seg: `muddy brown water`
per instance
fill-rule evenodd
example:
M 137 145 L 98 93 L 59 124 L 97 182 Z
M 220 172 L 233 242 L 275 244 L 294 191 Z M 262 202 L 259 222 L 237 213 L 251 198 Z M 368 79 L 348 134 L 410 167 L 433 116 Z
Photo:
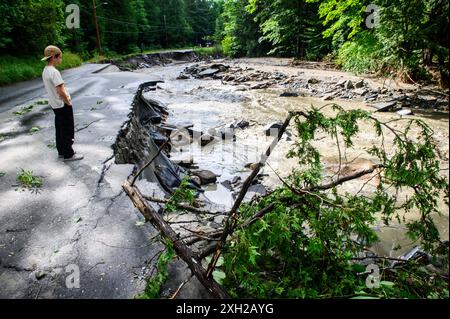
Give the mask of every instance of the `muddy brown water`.
M 245 178 L 251 170 L 245 168 L 245 164 L 257 162 L 259 157 L 272 142 L 272 138 L 265 136 L 264 129 L 268 124 L 283 121 L 290 111 L 307 110 L 313 105 L 317 108 L 329 103 L 316 98 L 306 97 L 281 98 L 282 89 L 249 90 L 247 85 L 224 85 L 220 80 L 202 79 L 177 80 L 178 75 L 188 64 L 177 64 L 164 67 L 158 67 L 137 71 L 145 73 L 159 74 L 165 82 L 158 84 L 158 90 L 146 94 L 151 98 L 167 104 L 170 114 L 167 123 L 181 127 L 192 125 L 195 131 L 207 132 L 212 129 L 221 129 L 241 120 L 247 120 L 251 126 L 243 130 L 236 129 L 236 142 L 219 140 L 204 147 L 195 142 L 173 150 L 171 156 L 172 161 L 191 161 L 201 169 L 209 170 L 219 175 L 218 184 L 205 187 L 205 196 L 217 204 L 230 208 L 234 200 L 231 191 L 221 184 L 238 176 Z M 264 169 L 265 178 L 263 182 L 266 187 L 273 189 L 281 184 L 277 174 L 283 177 L 288 176 L 292 169 L 298 167 L 295 159 L 287 159 L 286 155 L 293 146 L 296 137 L 295 128 L 291 123 L 287 134 L 277 146 Z M 381 221 L 374 226 L 381 240 L 373 247 L 378 254 L 394 257 L 400 256 L 417 244 L 410 241 L 406 236 L 405 226 L 394 222 L 387 227 Z M 442 157 L 442 173 L 448 177 L 449 137 L 449 122 L 448 113 L 419 112 L 406 118 L 420 118 L 433 128 Z M 355 139 L 356 148 L 346 150 L 344 161 L 373 161 L 365 150 L 380 142 L 371 125 L 364 122 L 360 125 L 361 132 Z M 324 136 L 319 136 L 315 144 L 321 153 L 324 166 L 331 171 L 340 163 L 336 142 Z M 439 203 L 440 214 L 433 216 L 443 240 L 448 240 L 449 220 L 448 207 L 442 199 Z M 361 109 L 374 112 L 365 102 L 347 101 L 334 101 L 345 109 Z M 360 180 L 345 184 L 341 191 L 354 192 L 359 191 L 366 181 Z M 387 121 L 400 118 L 396 113 L 374 113 L 375 117 L 383 121 Z M 408 121 L 399 121 L 392 124 L 395 129 L 402 129 Z M 407 220 L 417 219 L 420 214 L 416 211 L 406 216 Z M 370 184 L 364 189 L 367 194 L 374 190 L 375 186 Z M 388 147 L 392 142 L 393 136 L 387 135 L 385 143 Z M 412 128 L 411 137 L 415 139 L 419 128 Z M 323 112 L 329 115 L 333 114 L 331 108 L 325 108 Z M 258 70 L 259 64 L 246 64 Z M 398 245 L 403 246 L 400 250 L 392 251 Z M 266 71 L 271 69 L 264 65 Z

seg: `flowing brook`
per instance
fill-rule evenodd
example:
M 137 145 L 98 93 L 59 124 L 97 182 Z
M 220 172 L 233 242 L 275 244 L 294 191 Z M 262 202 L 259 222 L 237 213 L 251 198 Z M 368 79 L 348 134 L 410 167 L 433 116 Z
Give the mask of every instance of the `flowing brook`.
M 158 59 L 158 63 L 151 63 L 152 59 L 136 58 L 118 63 L 119 69 L 161 75 L 161 81 L 142 84 L 136 96 L 130 118 L 121 131 L 114 147 L 118 163 L 136 164 L 139 168 L 155 155 L 169 137 L 171 142 L 145 172 L 138 185 L 148 197 L 168 197 L 180 183 L 185 176 L 189 176 L 192 187 L 201 191 L 200 198 L 203 204 L 221 210 L 229 210 L 245 178 L 249 174 L 260 155 L 272 143 L 271 129 L 277 129 L 290 111 L 308 110 L 312 106 L 321 107 L 333 101 L 346 109 L 361 109 L 374 112 L 374 116 L 383 121 L 396 120 L 402 116 L 422 118 L 435 132 L 435 138 L 440 151 L 442 174 L 448 175 L 449 148 L 448 95 L 437 92 L 438 98 L 432 97 L 430 91 L 408 87 L 386 87 L 386 82 L 364 78 L 356 78 L 346 73 L 293 66 L 281 59 L 229 60 L 206 61 L 195 64 L 196 56 L 178 57 L 174 60 Z M 317 142 L 327 174 L 330 178 L 341 167 L 341 173 L 351 173 L 371 164 L 374 158 L 369 158 L 363 150 L 378 142 L 375 133 L 370 125 L 362 123 L 361 132 L 355 142 L 359 149 L 350 149 L 340 156 L 336 142 L 317 136 Z M 291 127 L 275 149 L 262 173 L 251 188 L 246 200 L 250 201 L 256 196 L 262 196 L 282 183 L 279 179 L 287 176 L 298 164 L 285 157 L 296 141 L 295 130 Z M 400 223 L 386 226 L 381 221 L 375 226 L 380 236 L 380 241 L 373 249 L 380 255 L 395 257 L 401 256 L 417 244 L 407 239 L 406 230 Z M 220 228 L 224 216 L 218 215 L 197 220 L 174 229 L 184 234 L 186 227 L 199 231 Z M 434 216 L 443 241 L 448 239 L 448 211 L 443 199 L 440 204 L 442 214 Z M 370 180 L 365 179 L 347 183 L 342 191 L 356 193 L 368 182 L 367 195 L 376 188 L 376 179 Z M 397 121 L 392 124 L 395 129 L 401 130 L 406 125 L 406 121 Z M 192 216 L 174 216 L 180 223 L 192 220 Z M 417 132 L 411 131 L 411 138 L 415 138 Z M 415 218 L 419 215 L 412 213 L 409 218 Z M 394 250 L 399 244 L 403 249 Z M 384 141 L 387 146 L 392 139 Z

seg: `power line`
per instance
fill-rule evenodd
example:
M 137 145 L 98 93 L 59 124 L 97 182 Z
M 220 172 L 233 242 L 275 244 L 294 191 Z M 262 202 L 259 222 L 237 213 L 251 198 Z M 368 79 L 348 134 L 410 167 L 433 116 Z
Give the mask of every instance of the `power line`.
M 161 28 L 156 30 L 140 31 L 116 31 L 106 30 L 102 30 L 102 33 L 117 34 L 135 34 L 142 33 L 140 34 L 154 33 L 163 32 L 165 28 Z M 191 29 L 179 27 L 178 30 L 181 30 L 188 31 L 194 34 L 206 34 L 203 32 L 196 32 Z M 87 31 L 91 31 L 90 30 L 82 28 L 79 28 L 79 30 Z
M 167 25 L 168 26 L 162 25 L 158 25 L 142 24 L 127 22 L 109 18 L 98 16 L 96 17 L 102 19 L 125 24 L 133 25 L 137 26 L 154 28 L 155 27 L 171 29 L 178 29 L 181 27 L 177 26 L 173 26 Z
M 98 16 L 96 17 L 100 19 L 107 20 L 117 22 L 124 24 L 134 25 L 139 26 L 147 26 L 145 25 L 140 24 L 127 21 L 122 21 L 114 19 L 108 18 L 102 16 Z

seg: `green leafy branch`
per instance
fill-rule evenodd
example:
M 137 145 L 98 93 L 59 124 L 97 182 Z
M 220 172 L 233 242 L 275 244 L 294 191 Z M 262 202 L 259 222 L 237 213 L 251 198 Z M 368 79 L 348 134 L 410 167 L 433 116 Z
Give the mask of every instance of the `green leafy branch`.
M 234 297 L 326 298 L 340 296 L 351 296 L 364 288 L 364 278 L 357 276 L 353 267 L 354 257 L 363 254 L 369 245 L 378 239 L 372 227 L 378 216 L 387 224 L 394 218 L 405 221 L 404 215 L 415 207 L 420 213 L 420 220 L 406 222 L 411 239 L 419 241 L 428 252 L 435 253 L 442 248 L 432 214 L 438 212 L 438 201 L 441 195 L 448 187 L 446 179 L 439 175 L 440 169 L 436 146 L 432 138 L 433 132 L 422 120 L 410 120 L 405 130 L 399 131 L 373 117 L 370 113 L 361 110 L 347 111 L 336 105 L 331 105 L 336 115 L 332 117 L 325 117 L 319 109 L 314 108 L 305 116 L 296 118 L 296 125 L 299 138 L 289 157 L 298 159 L 299 168 L 293 172 L 280 188 L 253 206 L 241 206 L 239 218 L 242 224 L 263 208 L 273 204 L 273 209 L 257 222 L 247 227 L 238 227 L 232 239 L 226 246 L 225 257 L 226 286 Z M 377 157 L 379 163 L 372 168 L 349 176 L 339 176 L 327 185 L 324 181 L 320 152 L 312 145 L 318 133 L 325 133 L 339 144 L 339 139 L 343 140 L 345 148 L 353 148 L 361 120 L 371 122 L 380 142 L 380 146 L 375 145 L 366 152 Z M 339 186 L 347 182 L 375 172 L 380 181 L 370 197 L 357 194 L 342 194 Z M 415 194 L 402 203 L 397 195 L 408 188 Z M 394 135 L 393 148 L 387 152 L 385 142 L 387 133 Z M 414 141 L 409 138 L 413 125 L 419 128 L 419 138 Z M 423 296 L 427 291 L 417 294 L 412 293 L 407 296 Z M 405 289 L 400 289 L 389 295 L 404 293 Z

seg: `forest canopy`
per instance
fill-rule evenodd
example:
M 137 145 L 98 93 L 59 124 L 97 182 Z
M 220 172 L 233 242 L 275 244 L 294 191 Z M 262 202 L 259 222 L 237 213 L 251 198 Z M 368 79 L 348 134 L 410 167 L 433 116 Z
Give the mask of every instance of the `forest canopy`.
M 35 54 L 40 53 L 47 44 L 53 43 L 79 53 L 89 53 L 97 49 L 96 38 L 96 29 L 94 15 L 94 3 L 100 33 L 102 50 L 120 53 L 131 53 L 139 50 L 143 47 L 147 49 L 178 47 L 189 45 L 203 45 L 207 38 L 215 32 L 215 21 L 219 13 L 219 4 L 210 0 L 109 0 L 104 2 L 88 0 L 2 0 L 0 4 L 0 14 L 3 18 L 0 22 L 0 52 L 7 53 Z M 71 4 L 79 5 L 80 11 L 80 28 L 68 29 L 65 24 L 67 15 L 66 7 Z
M 449 2 L 444 0 L 225 0 L 110 0 L 106 2 L 86 0 L 3 0 L 0 4 L 0 54 L 37 55 L 48 43 L 54 43 L 86 57 L 92 56 L 93 52 L 115 52 L 121 54 L 137 52 L 141 50 L 195 46 L 216 45 L 222 47 L 224 53 L 231 57 L 272 55 L 294 57 L 305 60 L 331 59 L 344 69 L 360 73 L 370 71 L 386 74 L 399 74 L 403 80 L 412 81 L 429 78 L 433 73 L 438 74 L 443 86 L 448 84 L 449 48 L 448 42 L 449 26 Z M 80 28 L 68 29 L 65 24 L 67 15 L 66 6 L 74 3 L 80 7 Z M 101 51 L 97 43 L 94 4 L 100 33 Z

